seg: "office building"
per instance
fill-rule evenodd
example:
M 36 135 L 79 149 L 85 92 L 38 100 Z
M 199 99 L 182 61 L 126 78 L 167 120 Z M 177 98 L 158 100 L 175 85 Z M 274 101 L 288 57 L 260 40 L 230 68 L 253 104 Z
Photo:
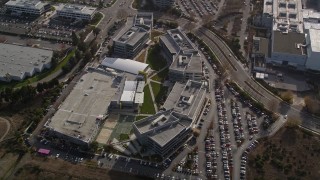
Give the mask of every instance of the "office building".
M 4 81 L 9 82 L 13 80 L 17 81 L 21 81 L 27 77 L 31 77 L 36 73 L 40 72 L 51 67 L 51 62 L 53 54 L 53 51 L 49 50 L 42 49 L 23 46 L 8 44 L 0 43 L 0 61 L 1 65 L 0 68 L 0 81 Z
M 58 6 L 56 6 L 57 15 L 60 17 L 71 19 L 77 19 L 86 20 L 90 21 L 93 17 L 96 12 L 96 8 L 79 5 L 72 4 L 61 4 Z
M 148 41 L 149 41 L 152 28 L 153 24 L 153 17 L 152 13 L 139 13 L 134 17 L 130 17 L 128 18 L 125 26 L 118 34 L 113 40 L 114 55 L 115 54 L 124 58 L 133 58 L 140 52 Z
M 174 81 L 195 80 L 200 81 L 202 77 L 202 59 L 197 49 L 188 38 L 184 32 L 182 32 L 180 28 L 168 30 L 166 34 L 160 37 L 159 41 L 162 48 L 167 59 L 172 62 L 169 68 L 169 80 Z
M 201 82 L 198 82 L 189 80 L 187 84 L 177 83 L 174 86 L 162 108 L 161 107 L 162 111 L 160 111 L 156 114 L 152 116 L 142 119 L 133 123 L 133 130 L 136 136 L 138 141 L 143 145 L 145 145 L 148 149 L 156 154 L 166 157 L 173 152 L 183 144 L 190 137 L 194 123 L 196 122 L 202 107 L 204 107 L 206 90 L 204 88 Z
M 12 15 L 21 15 L 25 14 L 26 15 L 39 16 L 49 10 L 50 10 L 50 4 L 48 3 L 37 0 L 9 0 L 4 6 L 6 10 L 11 12 Z
M 306 41 L 307 47 L 307 52 L 308 58 L 306 64 L 306 68 L 312 70 L 320 71 L 320 30 L 318 29 L 309 29 L 307 35 Z
M 100 67 L 109 68 L 114 69 L 121 72 L 126 72 L 134 75 L 138 75 L 141 72 L 146 72 L 148 71 L 148 67 L 149 65 L 145 63 L 143 63 L 129 59 L 115 58 L 105 57 L 102 61 Z M 109 70 L 111 69 L 106 69 Z

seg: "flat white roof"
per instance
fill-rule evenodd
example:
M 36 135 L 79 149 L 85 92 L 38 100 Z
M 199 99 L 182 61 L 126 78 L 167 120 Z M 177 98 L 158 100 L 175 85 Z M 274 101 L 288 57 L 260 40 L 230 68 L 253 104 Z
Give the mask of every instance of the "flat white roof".
M 144 101 L 144 92 L 139 92 L 141 93 L 136 93 L 135 96 L 135 103 L 138 104 L 142 104 Z
M 311 44 L 311 48 L 313 52 L 320 52 L 320 38 L 319 33 L 320 35 L 320 30 L 316 29 L 309 29 L 309 32 Z
M 107 67 L 108 67 L 121 71 L 127 72 L 135 75 L 139 74 L 139 71 L 145 71 L 148 66 L 148 64 L 143 63 L 129 59 L 115 58 L 106 57 L 102 62 L 101 65 Z
M 123 102 L 133 102 L 134 100 L 135 95 L 135 91 L 123 91 L 123 93 L 122 93 L 120 101 Z
M 55 6 L 56 10 L 58 11 L 71 13 L 82 14 L 92 15 L 94 12 L 95 14 L 96 8 L 94 7 L 79 5 L 71 4 L 60 4 L 57 6 Z

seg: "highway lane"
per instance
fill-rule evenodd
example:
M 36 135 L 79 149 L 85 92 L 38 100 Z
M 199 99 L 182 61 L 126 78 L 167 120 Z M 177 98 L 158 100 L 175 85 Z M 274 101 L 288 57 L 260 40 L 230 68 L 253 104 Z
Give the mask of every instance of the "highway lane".
M 200 38 L 209 46 L 223 65 L 223 66 L 228 68 L 229 75 L 231 79 L 238 83 L 240 87 L 241 87 L 246 91 L 254 98 L 258 101 L 264 104 L 267 109 L 270 101 L 275 101 L 279 103 L 279 107 L 277 111 L 280 114 L 295 117 L 301 118 L 302 122 L 302 126 L 313 130 L 320 133 L 320 129 L 319 127 L 320 123 L 319 119 L 305 112 L 301 111 L 297 108 L 291 106 L 283 102 L 277 97 L 257 83 L 249 74 L 245 69 L 241 63 L 237 60 L 228 46 L 218 37 L 212 32 L 205 28 L 201 28 L 193 32 Z M 232 66 L 237 69 L 235 70 Z M 231 66 L 230 61 L 232 64 Z

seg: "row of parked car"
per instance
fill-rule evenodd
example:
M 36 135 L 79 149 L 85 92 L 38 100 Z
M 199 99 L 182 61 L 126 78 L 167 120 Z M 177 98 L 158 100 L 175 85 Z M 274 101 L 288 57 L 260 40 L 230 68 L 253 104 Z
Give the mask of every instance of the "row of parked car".
M 256 117 L 257 116 L 252 116 L 251 114 L 247 112 L 246 117 L 248 126 L 249 132 L 250 135 L 257 134 L 259 131 L 257 122 Z
M 230 178 L 230 168 L 232 168 L 233 164 L 232 153 L 229 130 L 228 127 L 227 114 L 224 96 L 224 92 L 223 87 L 219 87 L 219 83 L 214 83 L 216 84 L 215 95 L 217 103 L 218 119 L 219 123 L 220 139 L 222 155 L 223 168 L 224 172 L 225 180 L 229 180 Z
M 216 151 L 215 146 L 214 133 L 213 129 L 209 129 L 208 131 L 208 135 L 206 139 L 205 139 L 206 161 L 206 173 L 207 177 L 209 177 L 213 179 L 218 179 L 217 172 L 217 158 L 219 155 Z
M 239 104 L 236 102 L 237 101 L 231 100 L 231 110 L 233 119 L 233 123 L 235 139 L 238 145 L 239 145 L 243 142 L 244 138 L 244 129 L 242 125 L 242 121 Z
M 240 175 L 240 180 L 245 180 L 246 178 L 245 179 L 246 175 L 246 164 L 248 157 L 249 152 L 253 150 L 258 144 L 259 142 L 256 140 L 254 140 L 246 149 L 243 153 L 241 157 Z

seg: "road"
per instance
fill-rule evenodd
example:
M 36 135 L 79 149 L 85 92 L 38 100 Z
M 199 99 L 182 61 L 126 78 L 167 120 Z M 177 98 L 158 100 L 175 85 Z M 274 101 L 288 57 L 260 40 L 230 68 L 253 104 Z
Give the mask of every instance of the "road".
M 247 70 L 233 54 L 229 47 L 218 37 L 212 32 L 204 28 L 200 28 L 194 33 L 205 42 L 211 49 L 215 54 L 220 61 L 227 70 L 231 79 L 237 83 L 245 91 L 251 95 L 255 99 L 263 104 L 267 109 L 270 105 L 270 102 L 273 101 L 278 102 L 279 106 L 277 110 L 278 113 L 284 115 L 288 115 L 288 117 L 296 117 L 302 119 L 302 126 L 317 132 L 320 132 L 320 120 L 305 112 L 301 111 L 301 107 L 293 107 L 286 103 L 282 102 L 282 100 L 267 90 L 255 81 L 249 74 Z

